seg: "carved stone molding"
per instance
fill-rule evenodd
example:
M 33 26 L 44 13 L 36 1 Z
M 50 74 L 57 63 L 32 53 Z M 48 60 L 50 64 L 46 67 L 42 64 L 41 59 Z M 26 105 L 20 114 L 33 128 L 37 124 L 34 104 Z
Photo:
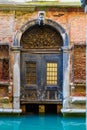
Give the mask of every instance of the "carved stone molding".
M 12 46 L 11 49 L 11 51 L 20 51 L 21 49 L 21 47 L 19 46 Z

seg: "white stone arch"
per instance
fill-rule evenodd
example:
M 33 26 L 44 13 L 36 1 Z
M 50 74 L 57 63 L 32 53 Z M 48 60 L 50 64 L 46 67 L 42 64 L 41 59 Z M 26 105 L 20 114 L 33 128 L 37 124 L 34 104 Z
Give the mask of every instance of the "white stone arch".
M 45 24 L 50 26 L 56 29 L 56 31 L 58 31 L 62 37 L 63 41 L 63 46 L 68 46 L 69 45 L 69 41 L 68 36 L 65 30 L 61 25 L 56 22 L 53 21 L 49 19 L 46 19 L 45 22 Z M 17 32 L 15 36 L 13 46 L 18 47 L 22 46 L 20 44 L 20 42 L 21 38 L 23 33 L 29 28 L 32 26 L 34 26 L 38 24 L 37 21 L 39 19 L 34 19 L 36 20 L 29 21 L 20 28 Z

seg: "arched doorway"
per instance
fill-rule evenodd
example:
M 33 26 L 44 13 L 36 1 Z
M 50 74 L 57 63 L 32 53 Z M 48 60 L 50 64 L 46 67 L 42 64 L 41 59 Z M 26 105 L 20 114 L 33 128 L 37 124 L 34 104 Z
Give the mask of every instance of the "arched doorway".
M 36 101 L 56 100 L 56 101 L 61 99 L 59 98 L 62 98 L 62 95 L 60 95 L 60 91 L 62 94 L 62 90 L 63 72 L 63 55 L 61 47 L 63 46 L 63 41 L 62 37 L 59 32 L 56 31 L 56 29 L 48 25 L 41 26 L 37 25 L 34 25 L 26 30 L 22 35 L 20 43 L 22 48 L 21 51 L 21 92 L 21 96 L 22 100 L 27 101 L 29 102 L 33 100 Z
M 38 19 L 27 22 L 24 26 L 21 27 L 21 28 L 17 33 L 15 37 L 14 44 L 13 48 L 14 48 L 15 63 L 14 64 L 14 90 L 15 88 L 14 95 L 14 108 L 20 107 L 20 102 L 17 102 L 21 95 L 21 102 L 33 103 L 38 102 L 42 102 L 46 103 L 51 101 L 51 104 L 55 102 L 56 104 L 60 99 L 61 101 L 64 96 L 68 97 L 67 96 L 69 92 L 67 91 L 69 88 L 69 59 L 68 46 L 69 42 L 68 41 L 68 37 L 64 29 L 57 23 L 51 20 L 47 19 L 45 20 L 45 24 L 43 25 L 38 25 L 37 21 Z M 18 79 L 15 77 L 18 75 Z M 16 72 L 18 72 L 18 73 L 16 76 Z

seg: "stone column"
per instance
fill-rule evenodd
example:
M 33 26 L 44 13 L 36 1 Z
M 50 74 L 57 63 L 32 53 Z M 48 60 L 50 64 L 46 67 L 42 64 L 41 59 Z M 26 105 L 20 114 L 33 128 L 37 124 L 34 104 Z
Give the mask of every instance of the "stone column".
M 13 109 L 20 109 L 20 48 L 18 47 L 13 47 L 14 55 L 14 60 L 13 73 Z
M 70 61 L 69 48 L 68 46 L 65 46 L 61 49 L 63 49 L 63 108 L 68 107 L 68 104 L 70 92 L 69 84 L 70 78 Z

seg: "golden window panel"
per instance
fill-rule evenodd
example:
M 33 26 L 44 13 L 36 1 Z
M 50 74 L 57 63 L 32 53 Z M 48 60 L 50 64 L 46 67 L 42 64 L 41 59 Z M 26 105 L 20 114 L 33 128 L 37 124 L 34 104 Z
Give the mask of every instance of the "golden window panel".
M 47 69 L 46 74 L 46 84 L 49 85 L 57 85 L 57 70 L 58 66 L 57 63 L 53 63 L 49 62 L 51 63 L 47 63 L 46 68 Z

